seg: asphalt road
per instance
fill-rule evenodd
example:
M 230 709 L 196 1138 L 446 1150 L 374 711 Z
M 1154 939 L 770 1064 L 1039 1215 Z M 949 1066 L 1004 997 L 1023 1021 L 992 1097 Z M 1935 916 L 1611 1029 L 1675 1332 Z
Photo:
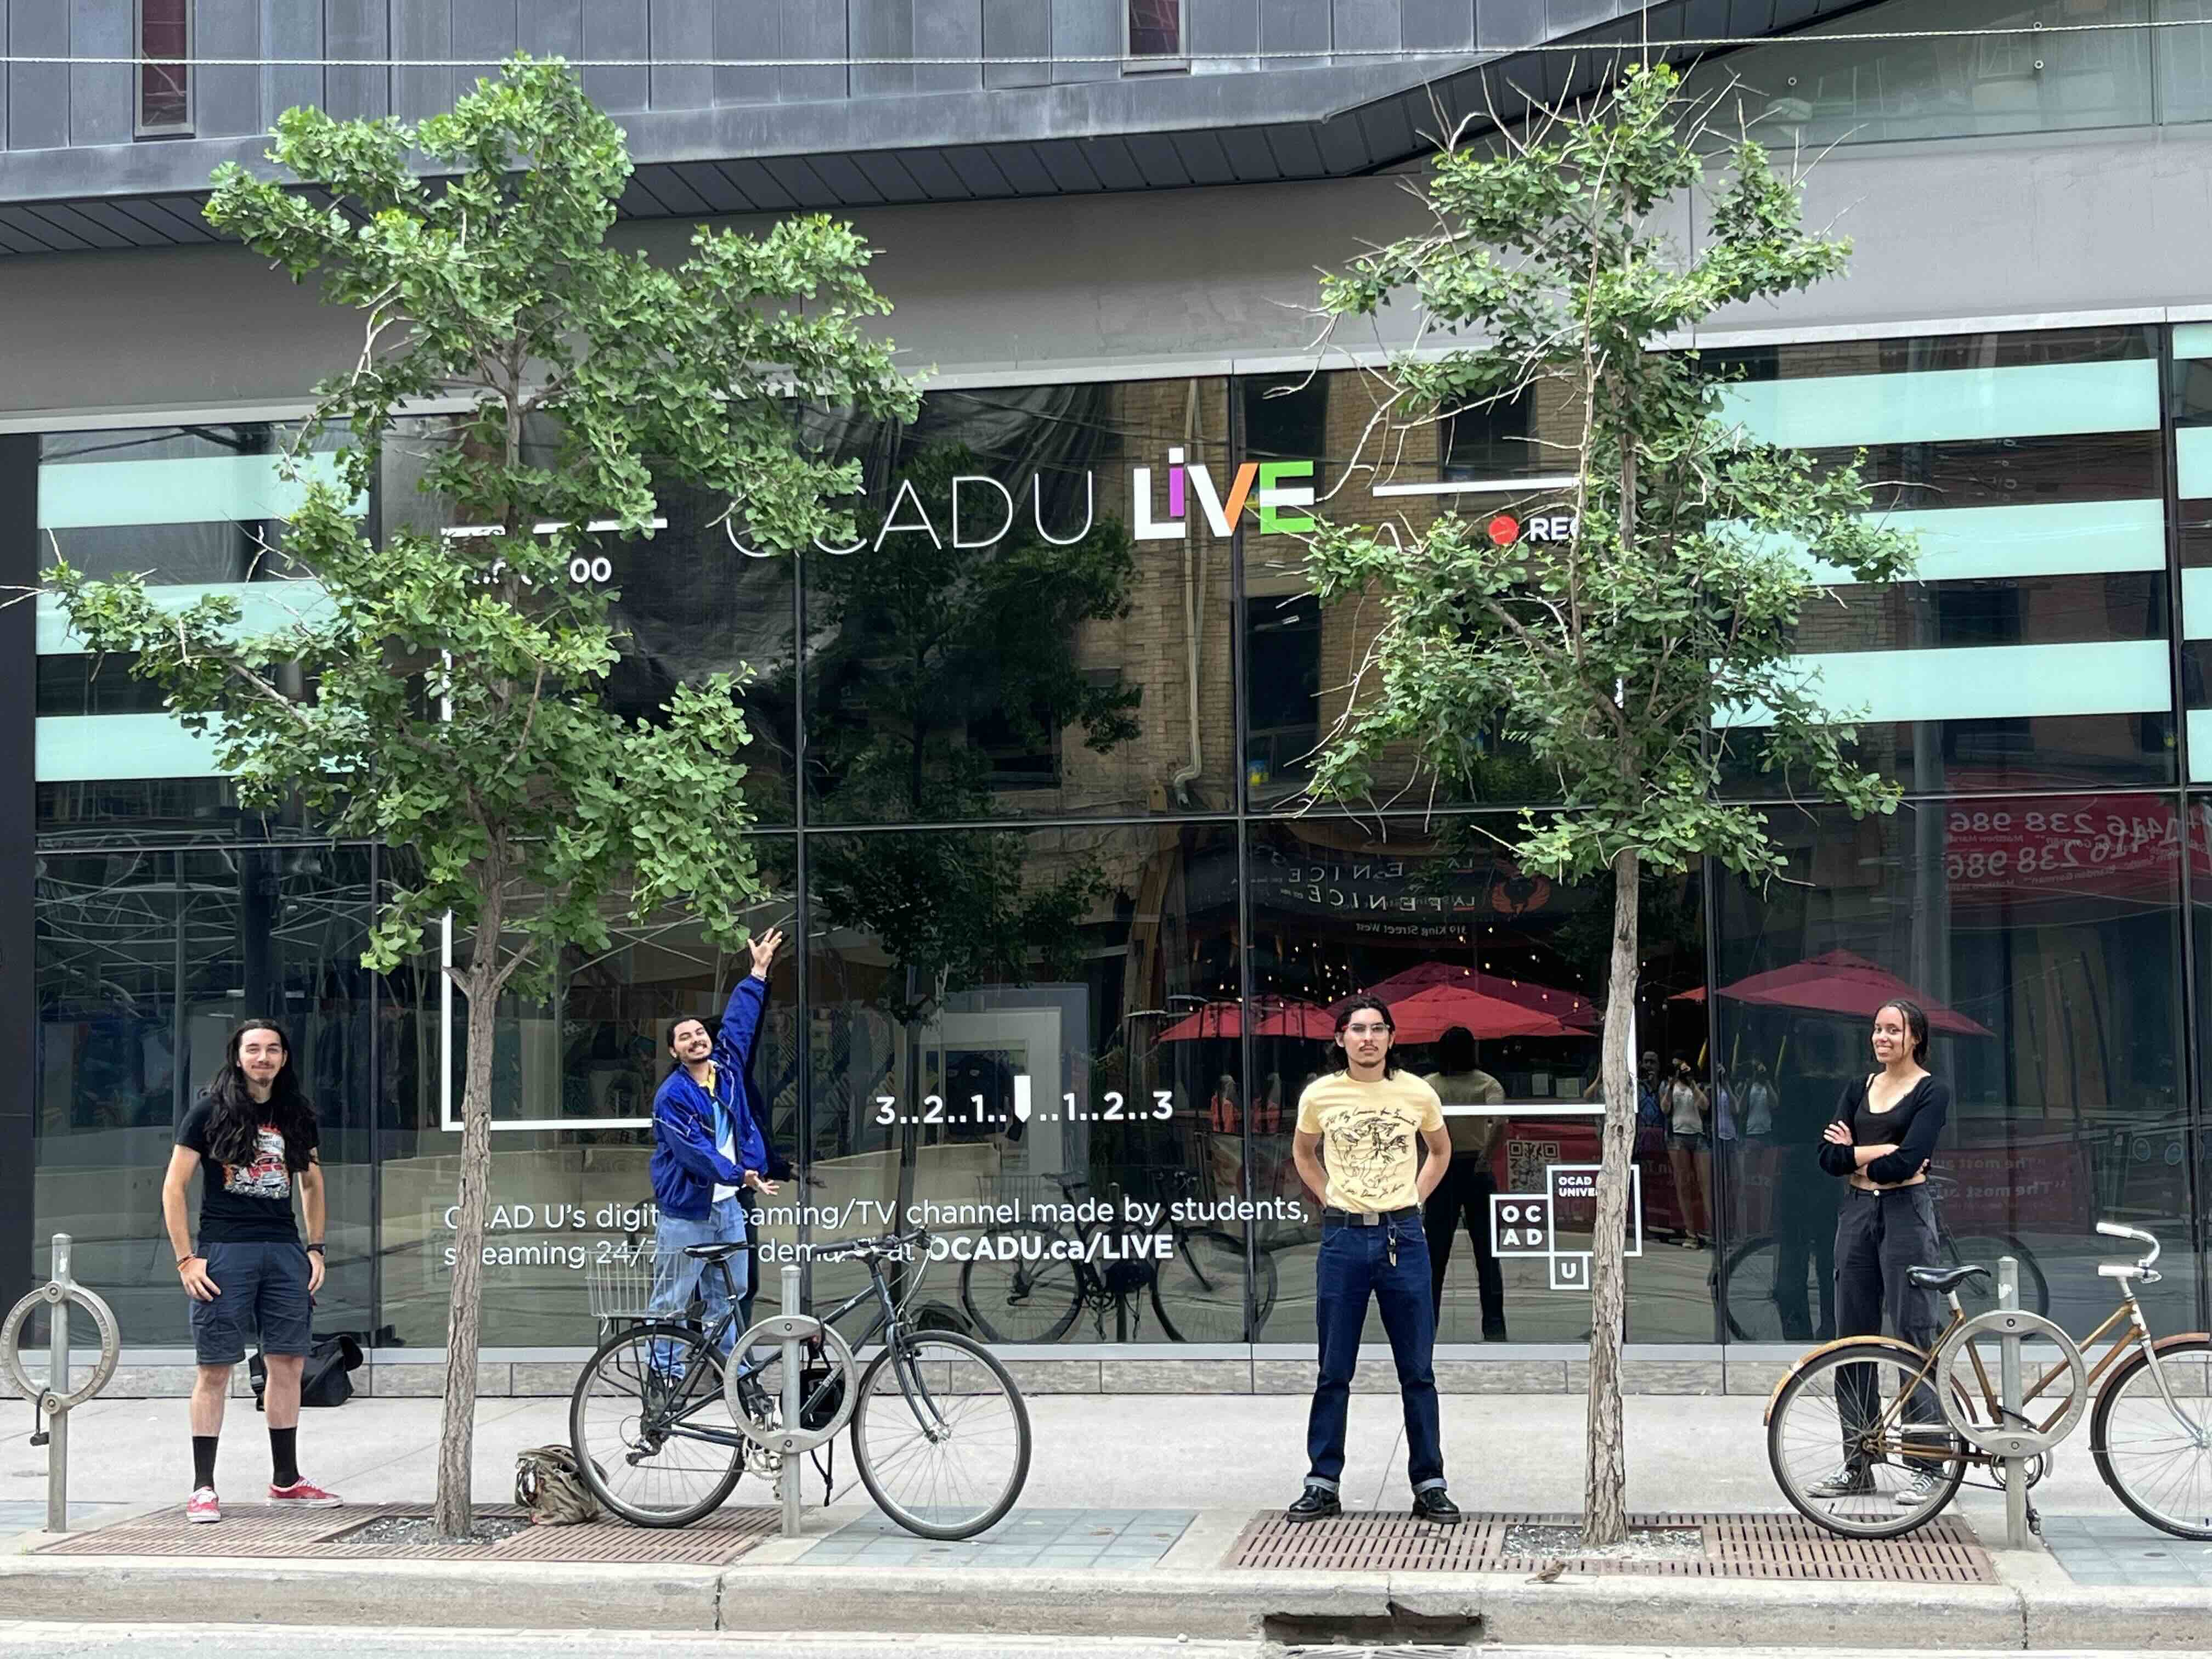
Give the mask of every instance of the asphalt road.
M 1257 1643 L 877 1635 L 817 1636 L 789 1632 L 730 1633 L 712 1637 L 644 1632 L 504 1632 L 244 1626 L 82 1625 L 0 1621 L 0 1656 L 39 1656 L 42 1659 L 297 1659 L 301 1654 L 342 1653 L 348 1659 L 884 1659 L 896 1651 L 901 1659 L 1441 1659 L 1462 1654 L 1475 1659 L 1895 1659 L 1896 1650 L 1575 1648 L 1437 1647 L 1285 1648 Z M 1996 1655 L 1959 1651 L 1942 1659 L 1996 1659 Z M 2176 1650 L 2169 1659 L 2212 1659 Z M 2085 1650 L 2070 1659 L 2093 1659 Z

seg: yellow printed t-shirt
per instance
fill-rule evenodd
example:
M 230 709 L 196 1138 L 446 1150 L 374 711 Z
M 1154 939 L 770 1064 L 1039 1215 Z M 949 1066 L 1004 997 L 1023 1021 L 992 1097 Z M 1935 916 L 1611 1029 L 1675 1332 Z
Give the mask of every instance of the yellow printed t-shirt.
M 1443 1127 L 1437 1092 L 1421 1078 L 1405 1072 L 1370 1082 L 1356 1081 L 1346 1073 L 1330 1073 L 1309 1085 L 1299 1097 L 1297 1131 L 1322 1137 L 1321 1156 L 1327 1176 L 1324 1205 L 1347 1211 L 1381 1212 L 1405 1208 L 1417 1203 L 1416 1176 L 1420 1134 Z

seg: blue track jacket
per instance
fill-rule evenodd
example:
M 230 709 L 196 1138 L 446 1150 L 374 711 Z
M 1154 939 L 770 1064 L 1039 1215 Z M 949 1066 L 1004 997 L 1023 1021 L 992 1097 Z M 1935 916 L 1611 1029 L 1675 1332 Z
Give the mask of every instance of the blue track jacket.
M 679 1063 L 660 1085 L 653 1104 L 654 1148 L 649 1167 L 656 1203 L 662 1213 L 683 1219 L 703 1220 L 709 1215 L 716 1184 L 738 1186 L 748 1170 L 772 1176 L 771 1155 L 750 1102 L 747 1079 L 767 994 L 766 981 L 747 975 L 732 992 L 714 1048 L 720 1103 L 730 1118 L 738 1159 L 725 1160 L 716 1147 L 715 1103 Z

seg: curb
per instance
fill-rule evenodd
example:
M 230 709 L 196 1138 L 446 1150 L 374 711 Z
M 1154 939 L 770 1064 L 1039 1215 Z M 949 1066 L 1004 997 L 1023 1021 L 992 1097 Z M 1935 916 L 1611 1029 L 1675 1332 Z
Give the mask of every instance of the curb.
M 1681 1580 L 1622 1574 L 1539 1583 L 1489 1574 L 957 1570 L 777 1565 L 708 1567 L 523 1563 L 178 1559 L 19 1556 L 0 1559 L 0 1602 L 13 1618 L 72 1621 L 234 1622 L 249 1607 L 264 1624 L 391 1624 L 460 1628 L 863 1632 L 894 1626 L 900 1633 L 1271 1639 L 1286 1643 L 1500 1642 L 1516 1646 L 1864 1646 L 1869 1629 L 1911 1629 L 1923 1649 L 2167 1650 L 2201 1647 L 2212 1638 L 2212 1592 L 1987 1585 Z

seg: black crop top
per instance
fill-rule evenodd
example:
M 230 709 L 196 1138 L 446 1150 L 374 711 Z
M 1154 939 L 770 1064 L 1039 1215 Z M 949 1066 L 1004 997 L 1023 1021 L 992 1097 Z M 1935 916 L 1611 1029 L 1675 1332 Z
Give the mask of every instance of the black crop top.
M 1846 1146 L 1822 1139 L 1818 1158 L 1823 1170 L 1832 1175 L 1849 1176 L 1858 1168 L 1853 1152 L 1854 1147 L 1895 1143 L 1899 1150 L 1864 1165 L 1863 1173 L 1875 1184 L 1893 1184 L 1908 1180 L 1928 1164 L 1949 1114 L 1950 1095 L 1948 1085 L 1932 1074 L 1923 1078 L 1906 1096 L 1887 1112 L 1875 1113 L 1869 1105 L 1867 1078 L 1846 1085 L 1830 1121 L 1844 1125 L 1852 1131 L 1852 1146 Z

